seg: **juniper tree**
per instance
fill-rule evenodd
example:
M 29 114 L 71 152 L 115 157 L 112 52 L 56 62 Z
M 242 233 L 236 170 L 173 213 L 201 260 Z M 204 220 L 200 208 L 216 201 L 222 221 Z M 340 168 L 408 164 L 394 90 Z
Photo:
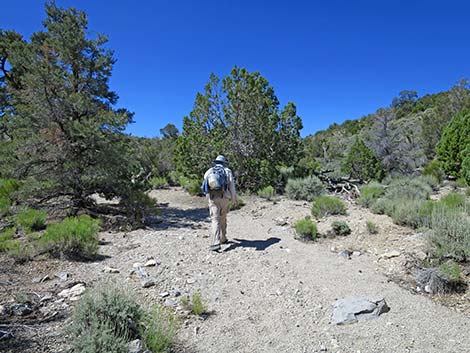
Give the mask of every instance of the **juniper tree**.
M 371 149 L 366 146 L 363 140 L 357 138 L 342 163 L 342 171 L 349 174 L 352 178 L 356 178 L 368 181 L 372 179 L 380 180 L 383 176 L 383 170 L 380 163 Z

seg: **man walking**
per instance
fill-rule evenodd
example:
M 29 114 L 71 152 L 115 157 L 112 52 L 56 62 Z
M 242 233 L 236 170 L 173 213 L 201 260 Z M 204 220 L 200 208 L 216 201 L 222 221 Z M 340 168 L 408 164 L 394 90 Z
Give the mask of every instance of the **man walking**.
M 206 195 L 208 200 L 211 219 L 212 243 L 210 250 L 217 251 L 221 249 L 220 245 L 227 242 L 226 232 L 227 228 L 227 215 L 229 208 L 229 199 L 235 205 L 237 204 L 234 179 L 232 172 L 228 167 L 228 161 L 223 155 L 219 155 L 215 160 L 212 167 L 205 173 L 203 183 L 201 187 L 203 191 Z

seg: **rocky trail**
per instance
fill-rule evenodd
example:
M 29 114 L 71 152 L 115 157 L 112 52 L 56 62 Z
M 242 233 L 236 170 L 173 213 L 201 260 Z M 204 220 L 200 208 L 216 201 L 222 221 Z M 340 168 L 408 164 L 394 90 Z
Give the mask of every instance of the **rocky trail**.
M 423 248 L 422 236 L 409 229 L 394 225 L 388 217 L 371 214 L 368 210 L 349 204 L 348 216 L 331 217 L 319 223 L 319 233 L 326 233 L 334 219 L 346 220 L 353 231 L 349 236 L 308 243 L 295 240 L 289 223 L 310 214 L 310 204 L 281 198 L 274 202 L 252 197 L 246 198 L 246 206 L 229 214 L 228 223 L 229 244 L 224 245 L 220 253 L 209 252 L 209 222 L 206 199 L 189 196 L 178 189 L 152 191 L 162 208 L 160 222 L 150 229 L 116 233 L 101 233 L 100 261 L 82 263 L 60 260 L 42 260 L 15 266 L 7 257 L 0 258 L 2 269 L 0 276 L 0 304 L 10 303 L 17 293 L 32 293 L 43 301 L 40 306 L 45 313 L 41 318 L 51 318 L 35 325 L 18 324 L 15 338 L 0 342 L 0 352 L 67 352 L 69 338 L 64 330 L 70 319 L 71 308 L 79 295 L 61 292 L 67 288 L 93 287 L 101 280 L 111 278 L 130 287 L 145 305 L 159 303 L 178 309 L 180 297 L 199 291 L 210 312 L 205 319 L 193 317 L 183 318 L 177 339 L 191 352 L 282 352 L 303 353 L 322 352 L 470 352 L 470 315 L 466 309 L 470 300 L 465 294 L 460 294 L 459 301 L 463 306 L 448 307 L 393 280 L 413 258 L 421 256 Z M 384 299 L 391 310 L 373 319 L 346 325 L 332 325 L 332 306 L 336 300 L 349 297 L 363 297 L 372 300 Z M 140 263 L 153 282 L 144 288 L 138 275 L 130 273 Z M 365 222 L 371 218 L 379 227 L 378 235 L 367 234 Z M 351 250 L 351 256 L 337 255 L 344 249 Z M 67 278 L 53 277 L 63 271 Z

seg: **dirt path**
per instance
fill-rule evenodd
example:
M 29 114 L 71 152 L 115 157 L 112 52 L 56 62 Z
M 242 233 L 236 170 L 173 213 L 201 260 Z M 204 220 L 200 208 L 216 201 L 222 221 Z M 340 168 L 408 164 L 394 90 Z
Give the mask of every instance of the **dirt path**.
M 392 224 L 386 217 L 372 215 L 360 208 L 351 205 L 348 217 L 353 233 L 346 238 L 327 240 L 307 244 L 294 240 L 290 226 L 277 226 L 273 220 L 280 217 L 294 220 L 309 214 L 309 204 L 281 199 L 275 204 L 255 198 L 248 199 L 247 206 L 229 214 L 228 236 L 232 243 L 224 245 L 222 253 L 209 252 L 208 219 L 205 199 L 190 197 L 178 190 L 165 190 L 152 193 L 163 206 L 162 222 L 152 230 L 139 230 L 128 233 L 102 233 L 104 244 L 100 252 L 108 257 L 100 262 L 82 263 L 55 261 L 36 270 L 36 277 L 55 270 L 68 271 L 73 279 L 83 281 L 90 287 L 99 280 L 111 276 L 130 285 L 147 304 L 166 301 L 159 296 L 162 292 L 177 288 L 183 295 L 200 291 L 212 313 L 205 321 L 194 318 L 185 320 L 178 337 L 196 352 L 251 352 L 269 352 L 312 353 L 325 349 L 330 352 L 470 352 L 470 317 L 433 302 L 427 297 L 413 294 L 390 281 L 382 272 L 404 260 L 402 256 L 389 260 L 379 260 L 378 255 L 387 250 L 419 247 L 420 242 L 412 232 Z M 336 299 L 355 295 L 374 298 L 383 296 L 392 310 L 374 320 L 343 326 L 330 325 L 331 306 Z M 161 264 L 147 271 L 157 279 L 157 286 L 148 289 L 141 288 L 137 279 L 128 276 L 134 262 L 144 262 L 149 258 L 158 259 Z M 331 251 L 332 247 L 361 249 L 364 253 L 348 260 Z M 365 233 L 365 221 L 372 217 L 382 230 L 374 239 Z M 35 291 L 50 290 L 54 281 L 36 285 Z M 119 274 L 106 274 L 101 271 L 106 266 L 118 268 Z M 319 224 L 320 231 L 326 231 L 331 220 Z M 48 350 L 60 352 L 65 347 L 62 341 L 58 350 Z

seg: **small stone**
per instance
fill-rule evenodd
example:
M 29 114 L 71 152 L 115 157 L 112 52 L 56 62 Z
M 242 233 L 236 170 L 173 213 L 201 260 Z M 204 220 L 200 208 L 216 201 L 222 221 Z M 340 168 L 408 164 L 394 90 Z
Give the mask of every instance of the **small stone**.
M 357 257 L 361 256 L 363 254 L 359 251 L 353 251 L 352 256 Z
M 163 292 L 158 295 L 162 298 L 165 298 L 169 296 L 171 294 L 168 292 Z
M 136 262 L 138 263 L 135 263 L 133 264 L 133 268 L 136 269 L 140 267 L 143 267 L 142 263 Z
M 175 307 L 179 304 L 178 303 L 176 300 L 172 299 L 169 299 L 169 298 L 165 300 L 164 305 L 170 307 Z
M 142 286 L 143 288 L 147 288 L 151 287 L 155 285 L 155 281 L 153 279 L 149 278 L 145 279 L 143 279 L 142 282 Z
M 171 296 L 175 297 L 179 297 L 181 294 L 181 292 L 177 289 L 172 289 L 170 292 Z
M 184 237 L 183 236 L 179 236 L 178 239 L 180 240 L 184 240 Z
M 141 341 L 142 340 L 137 339 L 128 343 L 128 352 L 131 353 L 143 353 L 144 349 L 143 350 L 143 345 Z
M 394 250 L 383 254 L 379 256 L 379 258 L 383 258 L 388 259 L 400 256 L 402 254 L 398 251 Z
M 7 310 L 6 306 L 2 305 L 0 305 L 0 318 L 3 317 L 7 316 L 8 312 L 8 308 Z
M 200 329 L 200 328 L 201 327 L 198 326 L 194 327 L 194 334 L 197 335 L 199 333 Z
M 428 293 L 432 294 L 433 292 L 430 286 L 431 285 L 425 285 L 424 290 L 427 294 Z
M 40 300 L 41 303 L 49 300 L 53 299 L 53 297 L 51 293 L 46 293 Z
M 63 298 L 67 298 L 70 300 L 74 301 L 79 299 L 80 295 L 84 293 L 86 289 L 84 284 L 80 283 L 71 288 L 67 289 L 64 290 L 59 293 L 58 296 Z
M 23 304 L 17 303 L 18 304 L 13 304 L 10 308 L 11 312 L 12 311 L 15 316 L 24 316 L 29 314 L 33 312 L 32 308 L 27 304 Z
M 349 259 L 352 253 L 350 253 L 352 252 L 348 250 L 344 250 L 340 252 L 339 251 L 338 255 L 347 259 Z
M 52 279 L 47 275 L 46 275 L 39 281 L 42 283 L 46 281 Z
M 110 267 L 105 267 L 103 270 L 104 273 L 119 273 L 120 271 L 118 269 Z
M 35 277 L 32 279 L 32 283 L 40 283 L 41 281 L 41 277 Z
M 60 272 L 54 275 L 62 281 L 65 281 L 71 276 L 66 272 Z M 44 281 L 44 280 L 45 279 L 41 280 Z M 48 277 L 47 275 L 46 277 Z
M 276 225 L 279 226 L 284 226 L 288 225 L 288 218 L 286 218 L 278 217 L 273 220 Z
M 326 346 L 322 344 L 321 346 L 320 344 L 320 352 L 326 352 L 327 351 L 327 347 Z
M 187 284 L 193 284 L 197 281 L 193 278 L 190 278 L 186 280 Z
M 157 265 L 157 261 L 153 259 L 151 259 L 147 261 L 144 266 L 147 267 L 153 267 Z

